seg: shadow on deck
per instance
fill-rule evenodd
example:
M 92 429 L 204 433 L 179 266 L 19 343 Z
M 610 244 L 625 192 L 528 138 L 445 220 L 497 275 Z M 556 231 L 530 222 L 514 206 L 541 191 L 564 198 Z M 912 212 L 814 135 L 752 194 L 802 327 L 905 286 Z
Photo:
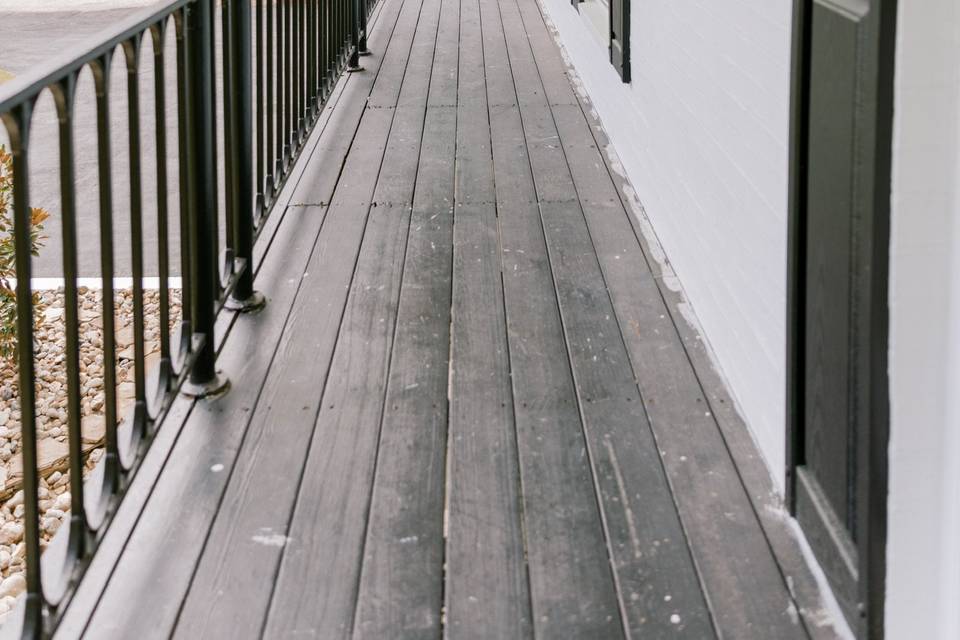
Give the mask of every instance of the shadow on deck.
M 376 15 L 364 71 L 341 81 L 282 220 L 263 239 L 270 244 L 255 281 L 270 303 L 259 315 L 222 319 L 220 366 L 232 381 L 231 393 L 214 401 L 179 401 L 157 439 L 59 629 L 60 637 L 310 637 L 661 638 L 769 638 L 834 637 L 814 581 L 772 491 L 771 481 L 695 329 L 684 319 L 669 267 L 660 264 L 605 153 L 605 135 L 577 92 L 535 0 L 383 0 Z

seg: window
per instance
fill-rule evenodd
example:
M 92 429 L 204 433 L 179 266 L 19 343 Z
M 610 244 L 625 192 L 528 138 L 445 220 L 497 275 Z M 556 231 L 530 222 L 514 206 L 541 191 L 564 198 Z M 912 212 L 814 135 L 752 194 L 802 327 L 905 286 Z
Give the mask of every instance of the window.
M 630 82 L 629 40 L 630 0 L 571 0 L 573 5 L 579 12 L 586 25 L 602 44 L 608 47 L 610 61 L 624 82 Z

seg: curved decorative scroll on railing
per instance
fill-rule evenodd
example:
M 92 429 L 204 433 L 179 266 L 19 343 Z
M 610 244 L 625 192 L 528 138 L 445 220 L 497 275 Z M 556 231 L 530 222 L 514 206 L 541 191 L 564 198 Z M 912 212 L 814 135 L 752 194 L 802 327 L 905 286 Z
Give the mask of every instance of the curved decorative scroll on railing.
M 200 397 L 224 392 L 228 381 L 217 370 L 213 328 L 220 309 L 243 311 L 259 307 L 264 299 L 254 290 L 253 245 L 341 72 L 357 66 L 366 48 L 366 19 L 372 0 L 170 0 L 159 7 L 132 16 L 101 38 L 58 59 L 30 77 L 17 79 L 0 88 L 0 117 L 5 125 L 13 161 L 13 209 L 16 273 L 17 352 L 22 470 L 23 538 L 26 591 L 13 617 L 3 627 L 5 635 L 35 638 L 51 636 L 142 458 L 178 392 Z M 38 467 L 35 322 L 30 235 L 31 136 L 36 105 L 45 92 L 53 96 L 58 125 L 59 214 L 61 242 L 66 425 L 70 501 L 69 524 L 41 554 L 40 503 L 41 476 Z M 103 459 L 86 481 L 81 376 L 80 259 L 89 248 L 78 241 L 78 225 L 98 225 L 102 325 Z M 126 70 L 129 209 L 129 273 L 118 273 L 115 257 L 116 207 L 111 131 L 111 69 L 117 51 Z M 78 207 L 75 107 L 80 76 L 89 70 L 94 82 L 97 197 L 95 216 Z M 125 416 L 118 409 L 118 349 L 115 321 L 115 279 L 132 280 L 132 404 Z M 145 210 L 154 215 L 159 355 L 150 368 L 145 347 Z M 140 105 L 140 79 L 144 54 L 152 54 L 153 105 Z M 182 303 L 179 321 L 171 312 L 171 270 L 178 271 Z M 166 37 L 172 28 L 175 36 L 175 81 L 168 86 Z M 176 103 L 176 141 L 168 141 L 167 104 Z M 155 123 L 152 137 L 140 129 L 145 108 Z M 142 160 L 152 147 L 154 173 L 146 176 Z M 221 124 L 217 126 L 217 93 L 223 95 Z M 147 183 L 155 190 L 155 203 L 144 196 Z M 222 167 L 218 167 L 218 133 L 222 138 Z M 167 171 L 175 151 L 176 175 Z M 174 240 L 170 222 L 175 221 L 180 237 Z M 222 30 L 218 36 L 215 25 L 218 11 Z

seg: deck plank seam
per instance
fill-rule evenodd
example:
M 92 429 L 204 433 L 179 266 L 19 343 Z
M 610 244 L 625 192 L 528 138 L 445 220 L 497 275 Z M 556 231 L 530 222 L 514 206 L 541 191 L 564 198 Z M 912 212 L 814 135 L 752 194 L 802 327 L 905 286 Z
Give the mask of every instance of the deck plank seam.
M 459 101 L 461 81 L 460 67 L 461 63 L 462 39 L 463 0 L 457 0 L 457 58 L 455 66 L 457 76 L 454 91 L 456 98 L 453 104 L 442 103 L 434 106 L 438 108 L 452 110 L 454 123 L 453 146 L 454 163 L 451 190 L 453 196 L 451 200 L 451 233 L 449 310 L 450 324 L 448 331 L 448 348 L 446 440 L 443 475 L 444 481 L 443 492 L 441 565 L 442 569 L 440 602 L 443 613 L 440 622 L 440 628 L 443 638 L 447 635 L 447 618 L 450 614 L 448 579 L 448 565 L 449 561 L 448 546 L 448 521 L 451 480 L 450 476 L 452 448 L 450 446 L 450 432 L 452 404 L 450 383 L 454 365 L 452 361 L 454 330 L 455 261 L 456 215 L 457 204 L 456 193 L 458 184 L 457 177 L 457 159 L 459 155 Z M 428 95 L 428 111 L 431 105 Z
M 440 631 L 442 636 L 446 637 L 448 612 L 447 605 L 447 569 L 448 565 L 447 546 L 447 519 L 450 481 L 449 477 L 451 448 L 450 446 L 451 400 L 450 378 L 453 365 L 452 359 L 453 339 L 454 271 L 455 255 L 454 246 L 456 217 L 455 212 L 457 179 L 456 178 L 456 161 L 458 144 L 460 72 L 460 59 L 462 31 L 460 27 L 462 16 L 462 0 L 457 0 L 457 58 L 455 66 L 457 78 L 454 90 L 457 99 L 454 104 L 432 103 L 428 92 L 426 114 L 432 108 L 436 110 L 452 109 L 454 123 L 453 146 L 454 169 L 451 175 L 452 179 L 451 190 L 452 195 L 450 211 L 451 215 L 450 236 L 451 245 L 449 270 L 450 274 L 450 286 L 448 294 L 450 302 L 447 352 L 448 354 L 446 427 L 443 477 L 444 479 L 442 509 L 442 528 L 440 596 L 439 604 L 444 615 L 440 615 Z

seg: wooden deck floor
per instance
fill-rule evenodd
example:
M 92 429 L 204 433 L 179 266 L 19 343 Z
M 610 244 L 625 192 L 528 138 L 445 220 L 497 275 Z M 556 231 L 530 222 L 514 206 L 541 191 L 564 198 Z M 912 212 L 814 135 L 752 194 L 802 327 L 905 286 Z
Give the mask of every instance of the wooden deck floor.
M 257 274 L 257 286 L 270 300 L 261 314 L 220 321 L 229 330 L 219 361 L 233 388 L 224 398 L 175 407 L 172 424 L 164 426 L 60 628 L 62 637 L 301 638 L 527 638 L 832 638 L 815 584 L 772 496 L 770 480 L 695 330 L 683 318 L 669 269 L 657 263 L 623 197 L 623 185 L 603 155 L 604 135 L 575 90 L 535 0 L 383 0 L 376 14 L 366 69 L 343 82 L 308 164 Z

